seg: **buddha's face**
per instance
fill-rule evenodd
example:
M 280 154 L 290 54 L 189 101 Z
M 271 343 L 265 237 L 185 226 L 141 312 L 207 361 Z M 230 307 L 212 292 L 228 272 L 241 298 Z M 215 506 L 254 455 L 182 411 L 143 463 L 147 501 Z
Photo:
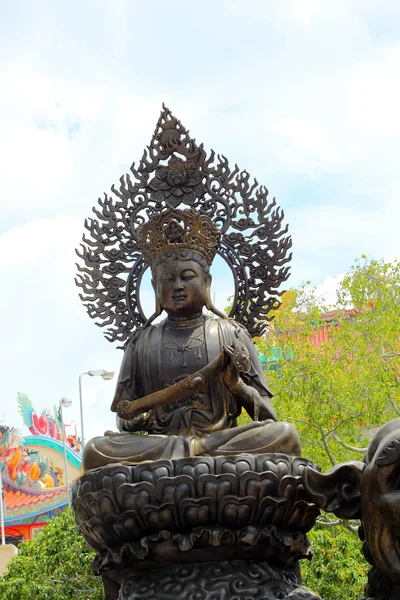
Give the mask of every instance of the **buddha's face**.
M 210 275 L 206 275 L 203 269 L 196 261 L 190 260 L 174 260 L 174 261 L 162 263 L 158 266 L 152 284 L 161 305 L 168 315 L 175 318 L 186 318 L 201 312 L 206 301 L 207 287 L 211 279 Z

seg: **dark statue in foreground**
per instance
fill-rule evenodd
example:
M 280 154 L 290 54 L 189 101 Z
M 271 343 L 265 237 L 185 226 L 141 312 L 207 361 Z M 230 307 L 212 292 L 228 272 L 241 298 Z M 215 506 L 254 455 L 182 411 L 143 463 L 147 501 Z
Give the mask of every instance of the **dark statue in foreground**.
M 215 454 L 227 456 L 245 452 L 256 453 L 279 452 L 300 456 L 300 444 L 296 430 L 289 423 L 276 423 L 276 417 L 255 348 L 246 330 L 233 320 L 223 318 L 215 320 L 203 315 L 203 307 L 211 307 L 210 296 L 211 275 L 208 270 L 217 249 L 220 236 L 219 230 L 208 216 L 197 214 L 193 209 L 181 210 L 169 208 L 150 218 L 138 235 L 143 255 L 150 266 L 158 310 L 167 312 L 167 319 L 156 325 L 148 324 L 128 341 L 112 407 L 117 413 L 118 428 L 123 432 L 91 440 L 86 446 L 83 460 L 85 470 L 124 460 L 131 462 Z M 254 423 L 237 427 L 237 419 L 243 407 L 251 417 Z M 138 430 L 148 430 L 149 436 L 131 435 Z
M 325 474 L 321 474 L 312 469 L 306 469 L 304 478 L 306 488 L 310 496 L 320 508 L 341 518 L 361 518 L 360 537 L 363 542 L 363 552 L 368 562 L 372 565 L 363 600 L 397 600 L 400 596 L 400 548 L 399 543 L 400 521 L 400 487 L 399 483 L 400 461 L 400 417 L 387 423 L 378 430 L 371 442 L 363 462 L 351 462 L 337 465 Z
M 268 189 L 250 181 L 247 171 L 231 170 L 224 156 L 207 155 L 165 106 L 150 144 L 138 166 L 120 180 L 120 189 L 112 188 L 115 197 L 105 197 L 94 210 L 96 217 L 85 222 L 91 237 L 83 237 L 78 280 L 90 316 L 106 329 L 107 339 L 124 343 L 124 356 L 111 410 L 117 413 L 117 433 L 110 431 L 86 444 L 83 460 L 85 473 L 73 486 L 73 507 L 79 528 L 95 552 L 94 571 L 103 578 L 107 600 L 165 599 L 190 600 L 284 599 L 301 600 L 320 598 L 301 585 L 299 559 L 311 557 L 307 532 L 313 527 L 320 507 L 348 519 L 362 516 L 366 555 L 375 567 L 367 588 L 368 597 L 380 600 L 397 597 L 400 569 L 397 555 L 398 501 L 391 489 L 400 440 L 391 425 L 371 444 L 366 463 L 342 464 L 323 476 L 315 465 L 301 457 L 299 436 L 292 425 L 277 421 L 264 375 L 251 338 L 264 332 L 270 310 L 279 308 L 279 285 L 287 279 L 291 240 L 282 224 L 284 214 L 268 196 Z M 236 290 L 229 318 L 212 305 L 210 267 L 217 253 L 231 269 Z M 150 269 L 156 304 L 154 315 L 147 319 L 140 302 L 139 289 L 145 269 Z M 243 408 L 252 422 L 239 426 L 237 420 Z M 155 322 L 164 310 L 166 320 Z

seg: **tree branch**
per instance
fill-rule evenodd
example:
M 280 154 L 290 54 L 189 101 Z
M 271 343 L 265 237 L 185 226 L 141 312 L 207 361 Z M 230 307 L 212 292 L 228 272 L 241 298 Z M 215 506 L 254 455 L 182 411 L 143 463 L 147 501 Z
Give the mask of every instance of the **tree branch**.
M 395 402 L 390 393 L 388 393 L 388 397 L 391 404 L 394 410 L 399 417 L 400 415 L 400 411 Z
M 354 452 L 360 453 L 361 454 L 365 454 L 368 449 L 369 448 L 360 448 L 352 446 L 342 441 L 338 436 L 334 435 L 332 437 L 340 444 L 344 447 Z
M 358 418 L 366 414 L 366 411 L 361 411 L 361 412 L 353 414 L 346 418 L 341 420 L 340 422 L 328 431 L 326 435 L 328 436 L 332 435 L 334 431 L 335 431 L 339 428 L 344 424 L 353 419 Z
M 313 427 L 319 430 L 319 426 L 316 425 L 306 420 L 301 419 L 292 417 L 285 416 L 284 418 L 283 416 L 283 420 L 290 421 L 296 421 L 300 423 L 302 423 L 311 427 Z
M 327 442 L 327 437 L 329 437 L 324 434 L 322 427 L 318 427 L 322 440 L 323 445 L 328 456 L 333 466 L 336 464 L 336 460 L 335 459 L 331 453 Z

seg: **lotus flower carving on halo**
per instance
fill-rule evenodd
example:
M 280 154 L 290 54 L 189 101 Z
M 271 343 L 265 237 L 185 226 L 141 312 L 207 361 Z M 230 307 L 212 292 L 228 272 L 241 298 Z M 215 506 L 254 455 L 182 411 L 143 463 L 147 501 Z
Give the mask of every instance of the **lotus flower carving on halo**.
M 198 163 L 194 160 L 185 161 L 176 157 L 172 157 L 167 166 L 161 166 L 156 169 L 155 176 L 148 183 L 151 193 L 151 199 L 157 202 L 165 202 L 170 208 L 175 208 L 181 203 L 192 206 L 196 198 L 201 197 L 205 192 L 205 188 L 202 182 L 203 175 L 199 169 Z

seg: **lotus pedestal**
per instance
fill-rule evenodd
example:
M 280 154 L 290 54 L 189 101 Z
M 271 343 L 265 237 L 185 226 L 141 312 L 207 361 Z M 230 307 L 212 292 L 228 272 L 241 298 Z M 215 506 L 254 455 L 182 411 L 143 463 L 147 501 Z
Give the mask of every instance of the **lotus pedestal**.
M 316 466 L 305 459 L 278 454 L 202 457 L 144 462 L 136 465 L 121 463 L 89 471 L 76 482 L 73 489 L 73 508 L 78 525 L 87 542 L 96 552 L 93 568 L 103 579 L 107 600 L 167 599 L 184 600 L 236 600 L 245 599 L 276 600 L 280 599 L 301 600 L 319 598 L 301 586 L 298 560 L 310 556 L 310 545 L 305 533 L 314 525 L 318 510 L 304 490 L 302 476 L 306 466 Z

